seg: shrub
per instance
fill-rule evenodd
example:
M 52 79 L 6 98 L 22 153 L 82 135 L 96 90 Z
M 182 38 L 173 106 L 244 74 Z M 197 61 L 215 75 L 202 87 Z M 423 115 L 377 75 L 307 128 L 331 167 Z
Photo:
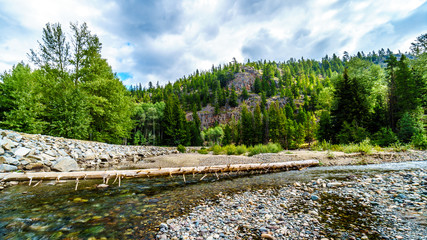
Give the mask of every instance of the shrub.
M 283 150 L 280 144 L 274 143 L 268 143 L 267 148 L 267 152 L 273 153 L 277 153 Z
M 212 148 L 213 153 L 214 155 L 218 155 L 222 153 L 223 151 L 220 145 L 214 145 Z
M 180 145 L 182 144 L 178 145 L 177 150 L 182 153 L 185 153 L 186 152 L 186 148 L 182 145 Z
M 246 145 L 243 144 L 236 147 L 236 154 L 239 155 L 243 154 L 247 152 L 247 148 Z
M 323 141 L 312 146 L 311 149 L 315 151 L 323 151 L 330 150 L 332 148 L 332 144 L 328 142 L 325 140 L 323 140 Z
M 228 144 L 225 148 L 224 146 L 226 154 L 229 155 L 235 155 L 237 153 L 236 146 L 233 144 L 229 145 Z
M 411 142 L 414 147 L 421 150 L 426 150 L 427 148 L 427 138 L 426 134 L 420 132 L 411 137 L 412 142 L 411 140 Z
M 378 145 L 384 147 L 390 146 L 398 141 L 398 139 L 396 135 L 391 129 L 387 127 L 383 127 L 377 132 L 373 135 L 373 142 Z
M 202 148 L 199 150 L 198 151 L 199 154 L 208 154 L 208 153 L 207 149 L 203 147 L 204 148 Z

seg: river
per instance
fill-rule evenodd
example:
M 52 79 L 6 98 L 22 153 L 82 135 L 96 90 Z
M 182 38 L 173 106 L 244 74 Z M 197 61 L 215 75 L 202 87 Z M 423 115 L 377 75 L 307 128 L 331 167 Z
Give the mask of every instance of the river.
M 54 184 L 50 182 L 44 182 L 35 187 L 22 184 L 7 188 L 0 193 L 0 239 L 87 239 L 92 237 L 108 239 L 131 239 L 140 238 L 153 239 L 158 229 L 159 224 L 167 220 L 187 213 L 202 200 L 209 199 L 215 200 L 219 194 L 230 194 L 260 189 L 277 188 L 295 182 L 308 182 L 317 178 L 339 180 L 358 175 L 373 175 L 384 172 L 418 169 L 427 169 L 427 161 L 410 162 L 355 166 L 317 167 L 297 171 L 279 172 L 267 174 L 232 177 L 221 175 L 218 180 L 215 176 L 209 176 L 200 181 L 202 175 L 188 176 L 185 183 L 181 177 L 141 179 L 125 179 L 119 188 L 116 183 L 107 188 L 100 189 L 96 187 L 99 181 L 81 181 L 78 190 L 74 190 L 75 182 L 66 182 Z

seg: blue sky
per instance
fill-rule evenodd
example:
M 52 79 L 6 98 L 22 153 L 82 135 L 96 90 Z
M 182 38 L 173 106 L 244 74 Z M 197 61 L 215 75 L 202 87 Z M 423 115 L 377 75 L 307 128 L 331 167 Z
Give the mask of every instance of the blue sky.
M 211 66 L 230 62 L 234 57 L 239 61 L 266 59 L 270 60 L 283 61 L 292 57 L 318 59 L 328 54 L 341 56 L 345 50 L 354 55 L 358 51 L 368 52 L 382 48 L 405 52 L 417 36 L 427 32 L 427 1 L 415 0 L 360 0 L 356 1 L 336 0 L 271 0 L 267 1 L 255 0 L 205 0 L 201 1 L 183 0 L 130 1 L 110 0 L 58 0 L 54 1 L 44 0 L 31 1 L 27 0 L 0 0 L 0 72 L 8 70 L 15 64 L 21 61 L 28 62 L 26 55 L 31 48 L 37 48 L 37 41 L 41 39 L 42 30 L 47 22 L 63 24 L 63 28 L 68 29 L 69 22 L 87 22 L 91 31 L 99 36 L 103 45 L 102 54 L 126 85 L 142 83 L 145 87 L 149 81 L 162 84 L 173 81 L 198 69 L 207 71 Z

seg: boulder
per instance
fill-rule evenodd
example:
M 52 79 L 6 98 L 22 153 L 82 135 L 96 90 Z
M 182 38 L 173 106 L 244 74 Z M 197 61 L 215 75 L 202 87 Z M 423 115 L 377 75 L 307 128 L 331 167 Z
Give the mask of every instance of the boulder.
M 5 160 L 6 158 L 6 163 L 10 165 L 14 165 L 16 166 L 20 165 L 19 160 L 16 159 L 11 157 L 6 157 Z
M 30 153 L 31 150 L 28 148 L 24 147 L 20 147 L 15 151 L 15 155 L 18 156 L 25 156 Z
M 0 146 L 0 155 L 3 155 L 5 152 L 3 148 L 3 147 Z
M 76 161 L 73 159 L 69 157 L 61 157 L 56 160 L 56 164 L 53 165 L 52 168 L 54 170 L 62 172 L 76 171 L 80 169 Z
M 4 139 L 0 141 L 0 146 L 6 150 L 11 150 L 14 145 L 12 141 L 10 139 L 6 138 L 4 138 Z
M 41 162 L 37 162 L 35 163 L 30 163 L 27 165 L 25 167 L 26 170 L 43 169 L 44 167 L 44 166 Z
M 83 158 L 86 160 L 94 160 L 95 158 L 95 154 L 90 150 L 86 151 L 83 155 Z
M 0 164 L 0 172 L 5 172 L 14 171 L 18 169 L 16 166 L 5 164 Z

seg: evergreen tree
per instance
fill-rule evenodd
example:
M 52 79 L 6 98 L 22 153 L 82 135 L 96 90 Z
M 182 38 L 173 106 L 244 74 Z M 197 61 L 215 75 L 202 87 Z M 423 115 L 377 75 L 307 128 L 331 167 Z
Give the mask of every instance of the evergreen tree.
M 258 144 L 263 143 L 263 128 L 261 110 L 259 104 L 257 104 L 253 113 L 254 125 L 254 144 Z
M 241 111 L 241 121 L 240 119 L 241 127 L 240 131 L 241 133 L 241 140 L 243 144 L 247 145 L 251 145 L 253 141 L 253 122 L 252 115 L 247 108 L 247 106 L 245 105 L 243 105 Z
M 259 94 L 261 91 L 262 86 L 261 85 L 260 79 L 257 77 L 256 76 L 255 81 L 253 87 L 253 92 L 257 94 Z
M 238 97 L 233 85 L 231 89 L 230 99 L 229 104 L 231 107 L 237 107 L 238 105 Z
M 243 100 L 245 100 L 249 98 L 249 96 L 248 92 L 246 88 L 243 88 L 241 96 Z

